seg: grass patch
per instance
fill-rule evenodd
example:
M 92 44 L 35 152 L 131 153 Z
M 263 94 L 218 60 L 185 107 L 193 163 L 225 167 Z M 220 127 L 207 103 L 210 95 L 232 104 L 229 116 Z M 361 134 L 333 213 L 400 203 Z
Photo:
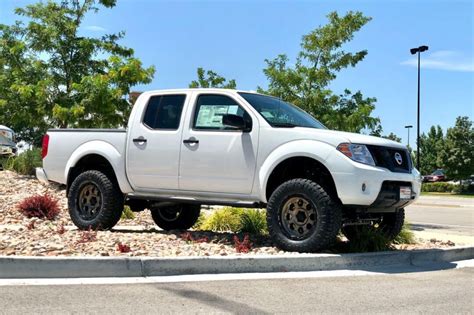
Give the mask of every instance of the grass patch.
M 267 224 L 266 219 L 266 211 L 258 209 L 249 209 L 245 210 L 241 213 L 240 222 L 241 223 L 240 232 L 260 235 L 264 235 L 268 234 Z
M 225 208 L 218 209 L 207 215 L 202 212 L 193 228 L 193 229 L 198 230 L 218 232 L 248 233 L 250 234 L 261 235 L 268 234 L 265 211 L 260 209 L 248 209 L 228 207 L 223 207 Z

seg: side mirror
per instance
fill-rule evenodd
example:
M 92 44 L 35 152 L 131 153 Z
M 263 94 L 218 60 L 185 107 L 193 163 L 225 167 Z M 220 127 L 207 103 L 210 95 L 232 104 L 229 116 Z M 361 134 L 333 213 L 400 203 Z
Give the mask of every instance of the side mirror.
M 224 114 L 222 117 L 222 124 L 225 126 L 232 127 L 233 129 L 240 130 L 245 130 L 246 128 L 246 124 L 244 119 L 240 116 L 232 114 Z

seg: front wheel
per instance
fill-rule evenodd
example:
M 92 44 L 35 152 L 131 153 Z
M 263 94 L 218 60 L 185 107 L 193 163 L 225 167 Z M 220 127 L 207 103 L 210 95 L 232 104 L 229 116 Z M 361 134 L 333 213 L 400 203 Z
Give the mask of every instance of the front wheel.
M 82 230 L 90 229 L 97 230 L 104 230 L 111 229 L 120 219 L 124 204 L 124 197 L 117 184 L 105 174 L 96 170 L 90 170 L 82 173 L 72 182 L 68 195 L 68 206 L 71 219 L 76 226 Z
M 335 240 L 341 225 L 341 209 L 339 205 L 319 184 L 307 179 L 294 179 L 284 183 L 277 188 L 271 196 L 267 206 L 267 223 L 270 234 L 273 240 L 279 248 L 289 251 L 306 252 L 313 252 L 324 249 L 331 245 Z
M 175 205 L 158 207 L 160 206 L 152 206 L 151 211 L 152 217 L 154 221 L 161 229 L 166 230 L 185 230 L 191 228 L 197 221 L 199 217 L 200 213 L 201 205 L 185 204 L 177 204 Z
M 376 232 L 378 232 L 389 241 L 391 241 L 395 239 L 401 231 L 403 227 L 405 215 L 404 209 L 399 209 L 395 212 L 380 214 L 380 221 L 374 224 L 358 226 L 359 225 L 351 225 L 343 227 L 341 230 L 344 235 L 349 241 L 358 239 L 358 237 L 362 228 L 367 228 L 367 227 Z

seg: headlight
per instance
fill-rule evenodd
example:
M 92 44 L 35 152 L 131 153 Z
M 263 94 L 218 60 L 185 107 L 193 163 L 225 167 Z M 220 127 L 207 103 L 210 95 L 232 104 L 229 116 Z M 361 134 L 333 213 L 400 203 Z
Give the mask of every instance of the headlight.
M 373 158 L 371 154 L 366 146 L 361 144 L 342 143 L 338 145 L 337 150 L 338 150 L 345 155 L 354 161 L 370 165 L 375 166 L 375 163 Z

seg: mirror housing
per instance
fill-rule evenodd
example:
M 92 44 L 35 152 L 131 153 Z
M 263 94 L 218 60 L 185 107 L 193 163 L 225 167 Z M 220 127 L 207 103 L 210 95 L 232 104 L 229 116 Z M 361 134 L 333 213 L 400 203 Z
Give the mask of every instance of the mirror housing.
M 238 130 L 247 131 L 248 127 L 243 117 L 237 115 L 231 114 L 224 114 L 222 117 L 222 124 L 225 126 L 231 127 L 234 129 Z

